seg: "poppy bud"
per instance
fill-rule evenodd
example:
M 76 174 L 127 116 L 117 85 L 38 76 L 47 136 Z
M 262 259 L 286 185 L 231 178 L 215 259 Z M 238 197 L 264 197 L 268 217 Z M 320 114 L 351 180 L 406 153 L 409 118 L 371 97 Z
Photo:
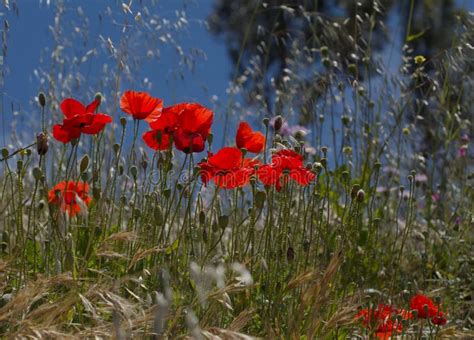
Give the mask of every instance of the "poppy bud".
M 40 168 L 36 167 L 33 170 L 33 176 L 35 179 L 35 180 L 39 181 L 43 175 L 42 170 Z
M 328 150 L 328 148 L 326 146 L 322 146 L 324 147 L 321 147 L 321 152 L 324 154 L 325 158 Z
M 327 46 L 321 46 L 320 51 L 321 55 L 324 56 L 328 56 L 329 52 L 329 50 Z
M 293 248 L 291 247 L 292 246 L 288 247 L 286 255 L 287 257 L 288 262 L 292 262 L 293 261 L 295 257 L 295 253 Z
M 356 64 L 352 63 L 348 65 L 348 71 L 349 71 L 351 75 L 356 76 L 357 74 L 357 68 Z
M 161 206 L 160 207 L 159 205 L 155 207 L 154 212 L 154 218 L 157 225 L 162 225 L 163 223 L 163 212 Z
M 48 150 L 48 139 L 47 135 L 43 133 L 39 133 L 36 137 L 36 145 L 38 154 L 41 156 L 46 154 Z
M 204 211 L 200 211 L 199 216 L 199 222 L 202 226 L 205 222 L 206 216 Z
M 262 119 L 262 122 L 267 128 L 269 124 L 269 118 L 266 117 Z
M 124 168 L 122 164 L 119 164 L 118 167 L 118 174 L 119 176 L 123 175 L 124 169 Z
M 281 116 L 279 115 L 275 118 L 274 125 L 274 129 L 277 133 L 280 130 L 283 124 L 283 120 Z
M 365 193 L 361 188 L 357 193 L 357 202 L 362 203 L 364 201 L 365 197 Z
M 94 199 L 99 200 L 101 197 L 101 192 L 100 188 L 96 187 L 94 188 L 93 189 L 93 195 Z
M 8 149 L 4 148 L 1 150 L 1 151 L 3 159 L 4 159 L 8 158 L 9 154 L 9 153 Z
M 350 124 L 351 120 L 349 116 L 347 115 L 343 115 L 341 119 L 343 124 L 346 126 L 348 126 Z
M 323 165 L 319 162 L 315 162 L 312 167 L 313 171 L 317 173 L 318 174 L 320 173 L 323 168 Z
M 84 173 L 87 169 L 89 165 L 89 157 L 88 155 L 84 155 L 81 160 L 80 163 L 80 173 Z
M 17 163 L 17 168 L 18 172 L 21 172 L 23 168 L 24 163 L 23 162 L 22 160 L 18 160 Z
M 360 188 L 360 185 L 359 184 L 355 184 L 352 186 L 351 193 L 351 198 L 354 200 L 357 196 L 357 194 Z
M 209 133 L 207 137 L 207 141 L 209 145 L 211 145 L 213 141 L 213 134 L 211 133 Z
M 132 176 L 134 179 L 135 181 L 137 178 L 138 171 L 136 166 L 131 166 L 130 168 L 130 172 Z
M 144 171 L 146 171 L 148 166 L 148 161 L 144 158 L 143 157 L 141 164 L 142 167 Z
M 225 215 L 221 215 L 220 217 L 219 215 L 218 223 L 220 228 L 224 229 L 228 226 L 229 220 L 229 216 Z
M 274 136 L 274 142 L 276 143 L 280 143 L 282 140 L 281 136 L 277 134 Z
M 95 100 L 98 100 L 99 102 L 99 104 L 101 104 L 103 96 L 100 92 L 97 92 L 95 95 Z
M 125 117 L 121 117 L 120 119 L 120 123 L 122 127 L 125 127 L 127 123 L 127 121 Z
M 117 155 L 120 149 L 120 145 L 116 143 L 113 145 L 113 150 Z
M 349 156 L 352 155 L 352 147 L 348 146 L 344 146 L 346 147 L 343 147 L 343 152 L 344 154 Z
M 46 99 L 44 93 L 42 92 L 41 91 L 38 95 L 38 100 L 39 104 L 43 107 L 45 107 L 46 103 Z
M 374 168 L 377 170 L 379 170 L 381 167 L 381 162 L 378 162 L 378 161 L 374 164 Z
M 266 198 L 266 193 L 263 191 L 258 191 L 256 194 L 255 200 L 255 204 L 258 209 L 262 209 L 264 205 Z

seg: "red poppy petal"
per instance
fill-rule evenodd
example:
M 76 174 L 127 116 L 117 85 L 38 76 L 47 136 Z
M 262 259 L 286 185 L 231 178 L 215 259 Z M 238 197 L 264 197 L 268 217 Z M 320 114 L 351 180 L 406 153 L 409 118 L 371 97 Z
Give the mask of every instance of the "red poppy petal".
M 145 132 L 142 136 L 143 139 L 146 144 L 146 145 L 155 150 L 167 150 L 170 146 L 170 135 L 162 132 L 160 141 L 158 141 L 158 137 L 159 131 L 155 130 Z
M 66 117 L 71 117 L 75 115 L 81 115 L 86 113 L 86 109 L 82 103 L 72 98 L 65 98 L 60 105 L 61 110 Z
M 100 104 L 100 101 L 97 99 L 96 99 L 88 105 L 87 106 L 85 109 L 86 113 L 95 113 Z
M 120 105 L 121 109 L 125 112 L 133 116 L 134 119 L 145 119 L 156 110 L 162 107 L 162 100 L 151 96 L 147 92 L 129 91 L 125 91 L 121 98 Z
M 65 129 L 63 125 L 57 124 L 53 126 L 53 130 L 52 133 L 54 138 L 59 141 L 66 144 L 70 142 L 73 138 L 77 138 L 78 137 L 73 137 L 70 130 L 69 129 Z
M 181 104 L 177 104 L 175 108 L 170 108 L 170 111 L 177 112 L 178 122 L 180 128 L 187 132 L 191 132 L 198 133 L 202 135 L 205 140 L 210 132 L 211 126 L 213 122 L 213 118 L 214 114 L 212 111 L 201 105 L 196 103 L 183 103 Z
M 270 165 L 262 165 L 257 171 L 257 173 L 258 177 L 262 183 L 266 186 L 270 186 L 279 183 L 279 179 L 281 175 L 282 174 L 280 169 L 272 166 Z
M 298 169 L 294 169 L 290 171 L 290 177 L 297 182 L 302 185 L 305 186 L 315 179 L 316 175 L 312 172 L 309 170 L 305 168 L 302 168 Z
M 112 122 L 112 118 L 110 116 L 103 114 L 94 114 L 91 123 L 81 128 L 81 132 L 87 134 L 93 135 L 97 134 L 104 129 L 105 125 Z
M 161 98 L 159 103 L 151 113 L 148 117 L 145 118 L 145 121 L 149 123 L 150 123 L 158 119 L 160 116 L 162 112 L 163 104 L 163 100 L 162 102 Z
M 177 149 L 186 153 L 201 152 L 205 149 L 205 140 L 203 136 L 197 133 L 188 133 L 182 130 L 177 130 L 174 134 L 174 139 L 175 145 Z
M 242 153 L 239 149 L 232 147 L 225 147 L 220 150 L 214 155 L 210 157 L 208 162 L 213 166 L 219 169 L 224 170 L 229 170 L 239 168 L 242 164 Z

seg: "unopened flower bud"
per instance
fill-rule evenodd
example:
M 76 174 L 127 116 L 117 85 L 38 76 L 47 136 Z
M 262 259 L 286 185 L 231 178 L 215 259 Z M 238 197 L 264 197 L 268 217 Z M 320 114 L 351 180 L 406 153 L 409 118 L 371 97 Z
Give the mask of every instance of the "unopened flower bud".
M 218 223 L 220 228 L 224 229 L 228 226 L 229 220 L 229 216 L 225 215 L 220 215 L 218 219 Z
M 7 148 L 3 148 L 1 151 L 2 156 L 4 159 L 8 158 L 9 154 L 9 152 Z
M 321 147 L 321 150 L 325 157 L 326 157 L 326 156 L 328 149 L 326 146 L 322 146 L 324 147 Z
M 357 193 L 357 198 L 356 196 L 357 202 L 362 203 L 364 201 L 365 197 L 365 193 L 361 188 Z
M 352 199 L 356 199 L 358 191 L 360 190 L 360 186 L 359 184 L 355 184 L 352 186 L 351 193 L 351 197 Z
M 281 130 L 283 124 L 283 120 L 281 116 L 279 115 L 275 118 L 274 125 L 274 129 L 276 132 L 280 131 L 280 128 Z
M 266 117 L 262 119 L 262 122 L 267 128 L 269 124 L 269 118 Z
M 45 107 L 46 103 L 46 98 L 43 92 L 40 92 L 38 95 L 38 100 L 39 104 L 43 107 Z
M 127 123 L 127 121 L 125 117 L 121 117 L 120 119 L 120 123 L 122 127 L 125 127 Z
M 43 133 L 39 133 L 36 137 L 36 145 L 38 154 L 41 156 L 46 154 L 48 150 L 48 139 L 47 135 Z
M 95 100 L 98 100 L 99 101 L 99 105 L 102 101 L 103 95 L 99 92 L 98 91 L 95 95 Z
M 322 46 L 320 49 L 321 55 L 326 56 L 328 56 L 329 52 L 329 50 L 327 46 Z
M 208 144 L 211 145 L 212 145 L 213 139 L 213 134 L 211 133 L 209 133 L 207 139 Z

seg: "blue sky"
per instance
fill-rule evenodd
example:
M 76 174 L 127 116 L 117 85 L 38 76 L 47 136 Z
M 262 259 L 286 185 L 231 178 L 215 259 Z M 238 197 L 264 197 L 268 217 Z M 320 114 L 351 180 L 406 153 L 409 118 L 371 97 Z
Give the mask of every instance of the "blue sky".
M 189 22 L 189 31 L 179 34 L 179 42 L 185 49 L 196 48 L 202 49 L 207 55 L 206 61 L 200 58 L 193 73 L 189 72 L 185 73 L 185 81 L 170 76 L 170 68 L 178 68 L 176 53 L 168 49 L 163 49 L 159 62 L 143 64 L 143 75 L 149 78 L 154 84 L 153 91 L 156 96 L 169 99 L 169 103 L 185 100 L 195 100 L 208 105 L 212 95 L 224 97 L 232 67 L 226 51 L 225 45 L 209 33 L 201 21 L 205 19 L 211 11 L 213 0 L 186 1 L 178 0 L 163 0 L 158 2 L 157 8 L 161 17 L 175 18 L 175 10 L 182 9 L 183 3 L 187 3 L 187 18 Z M 27 109 L 29 101 L 34 98 L 40 89 L 40 85 L 33 74 L 34 69 L 38 66 L 43 48 L 52 44 L 52 36 L 48 26 L 53 24 L 54 16 L 54 5 L 46 6 L 46 0 L 28 0 L 19 3 L 19 17 L 10 11 L 5 16 L 9 22 L 8 51 L 5 63 L 7 70 L 2 91 L 5 95 L 5 105 L 9 106 L 11 101 L 21 105 Z M 105 24 L 100 29 L 98 13 L 104 13 L 108 6 L 120 13 L 120 2 L 111 0 L 87 0 L 81 1 L 73 0 L 67 2 L 65 17 L 73 21 L 79 5 L 90 20 L 91 32 L 97 33 L 99 29 L 102 36 L 113 36 L 120 33 L 120 27 L 104 20 Z

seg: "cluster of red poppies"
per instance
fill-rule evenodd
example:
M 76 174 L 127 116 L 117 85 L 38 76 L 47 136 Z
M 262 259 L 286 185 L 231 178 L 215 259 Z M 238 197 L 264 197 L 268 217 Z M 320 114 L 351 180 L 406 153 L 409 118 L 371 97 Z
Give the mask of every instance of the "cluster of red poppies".
M 242 187 L 248 184 L 252 176 L 259 179 L 266 186 L 274 186 L 278 191 L 291 179 L 304 186 L 314 180 L 316 175 L 303 165 L 303 156 L 292 150 L 285 149 L 274 153 L 270 164 L 264 164 L 256 158 L 244 158 L 248 152 L 258 154 L 265 150 L 266 141 L 263 133 L 253 131 L 248 123 L 241 121 L 236 134 L 236 147 L 225 147 L 214 154 L 209 151 L 207 159 L 199 163 L 201 180 L 206 184 L 212 180 L 220 187 L 228 189 Z M 203 151 L 211 131 L 214 115 L 212 111 L 197 103 L 181 103 L 163 108 L 163 101 L 144 92 L 125 91 L 120 100 L 120 108 L 136 120 L 145 120 L 151 129 L 143 134 L 143 139 L 147 146 L 155 150 L 167 150 L 174 145 L 176 149 L 188 154 Z M 94 135 L 100 133 L 112 120 L 111 116 L 98 112 L 101 98 L 97 98 L 87 106 L 74 99 L 68 97 L 60 105 L 64 118 L 63 123 L 54 125 L 52 133 L 55 139 L 63 143 L 68 143 L 84 134 Z M 63 182 L 55 186 L 50 193 L 49 202 L 60 206 L 71 215 L 75 215 L 80 209 L 77 201 L 88 204 L 91 199 L 87 196 L 88 184 L 80 182 Z
M 361 310 L 356 316 L 356 319 L 361 320 L 362 324 L 374 333 L 377 338 L 382 339 L 389 339 L 393 333 L 401 333 L 403 329 L 402 320 L 419 319 L 430 319 L 435 326 L 445 325 L 447 321 L 444 315 L 430 298 L 421 294 L 416 294 L 410 301 L 410 311 L 399 309 L 389 305 L 381 304 L 374 308 L 369 308 Z

